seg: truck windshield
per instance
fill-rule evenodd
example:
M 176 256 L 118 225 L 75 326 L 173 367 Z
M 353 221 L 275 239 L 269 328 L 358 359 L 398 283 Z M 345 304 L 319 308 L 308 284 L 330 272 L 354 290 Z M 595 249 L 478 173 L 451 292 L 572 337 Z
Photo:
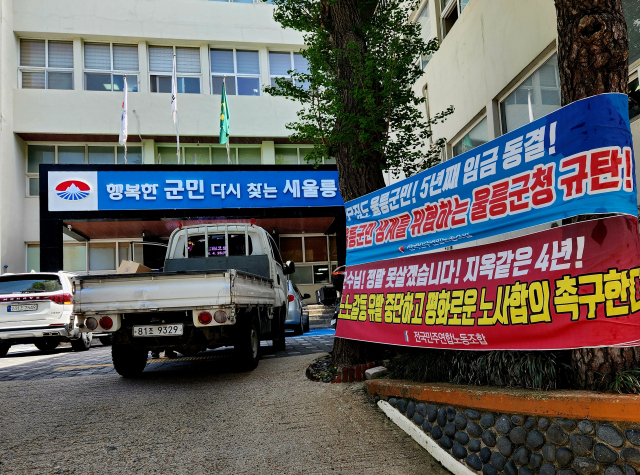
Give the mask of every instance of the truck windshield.
M 63 290 L 62 285 L 57 275 L 42 275 L 38 276 L 26 275 L 17 275 L 15 276 L 4 276 L 0 278 L 0 294 L 21 294 L 45 292 L 53 292 Z
M 225 234 L 211 234 L 207 237 L 209 241 L 205 252 L 205 239 L 204 235 L 199 235 L 189 236 L 189 241 L 188 245 L 189 251 L 189 258 L 197 258 L 219 256 L 226 256 Z M 229 256 L 242 256 L 246 254 L 245 241 L 245 234 L 228 234 L 229 250 Z M 253 252 L 253 246 L 251 236 L 248 236 L 249 252 L 250 256 Z

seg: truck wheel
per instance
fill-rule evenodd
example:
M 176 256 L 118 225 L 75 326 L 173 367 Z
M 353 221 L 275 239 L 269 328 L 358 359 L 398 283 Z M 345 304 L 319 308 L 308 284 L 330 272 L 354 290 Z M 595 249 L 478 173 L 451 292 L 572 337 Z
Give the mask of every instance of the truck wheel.
M 71 341 L 72 349 L 76 352 L 81 352 L 90 350 L 92 339 L 92 333 L 80 333 L 80 338 Z
M 47 352 L 53 351 L 56 347 L 57 348 L 60 342 L 59 340 L 43 339 L 43 340 L 35 342 L 34 344 L 40 351 Z
M 274 335 L 272 340 L 273 346 L 275 351 L 284 351 L 286 347 L 285 336 L 285 327 L 284 323 L 285 319 L 285 310 L 280 310 L 278 313 L 278 322 L 277 326 L 274 330 Z
M 11 346 L 10 344 L 0 344 L 0 357 L 2 357 L 6 356 Z
M 239 364 L 241 369 L 246 370 L 252 370 L 257 367 L 260 357 L 260 328 L 258 318 L 254 315 L 247 324 L 244 325 L 237 337 L 234 347 Z
M 125 378 L 131 378 L 139 376 L 144 370 L 147 363 L 148 351 L 134 348 L 128 345 L 117 344 L 113 344 L 112 349 L 112 361 L 115 369 L 118 374 Z

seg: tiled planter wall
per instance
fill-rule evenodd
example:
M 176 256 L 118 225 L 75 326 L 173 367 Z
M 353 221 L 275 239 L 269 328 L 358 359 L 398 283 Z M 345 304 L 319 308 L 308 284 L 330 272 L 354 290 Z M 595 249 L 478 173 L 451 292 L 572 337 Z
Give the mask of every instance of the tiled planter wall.
M 447 406 L 391 397 L 387 401 L 409 419 L 451 455 L 473 471 L 487 475 L 597 475 L 637 475 L 640 470 L 640 424 L 625 422 L 605 422 L 593 420 L 543 417 L 536 417 L 529 415 L 478 411 L 471 408 Z

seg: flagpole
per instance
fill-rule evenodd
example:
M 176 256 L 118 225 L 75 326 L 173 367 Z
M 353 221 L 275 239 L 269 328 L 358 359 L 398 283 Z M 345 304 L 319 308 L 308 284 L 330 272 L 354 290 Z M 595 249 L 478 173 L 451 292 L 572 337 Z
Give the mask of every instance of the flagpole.
M 172 85 L 172 115 L 176 128 L 176 135 L 177 147 L 176 151 L 177 157 L 177 164 L 180 165 L 180 148 L 179 131 L 178 124 L 177 101 L 177 78 L 176 55 L 174 51 L 173 58 Z
M 123 94 L 124 96 L 122 105 L 121 126 L 120 134 L 119 139 L 119 143 L 124 146 L 124 164 L 127 165 L 127 151 L 128 129 L 128 105 L 127 94 L 128 90 L 127 83 L 127 79 L 126 75 L 123 75 Z
M 228 159 L 228 165 L 231 165 L 230 154 L 230 150 L 229 141 L 227 137 L 226 146 L 227 153 Z M 223 81 L 225 89 L 226 91 L 226 76 L 227 75 L 223 76 Z M 227 108 L 227 104 L 225 102 L 225 109 Z

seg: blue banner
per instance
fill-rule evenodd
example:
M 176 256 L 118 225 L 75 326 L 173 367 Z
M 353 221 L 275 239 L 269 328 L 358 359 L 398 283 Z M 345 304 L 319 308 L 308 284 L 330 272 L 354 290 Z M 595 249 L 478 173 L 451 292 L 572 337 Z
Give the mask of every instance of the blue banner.
M 416 254 L 456 244 L 485 238 L 581 214 L 619 213 L 637 215 L 637 199 L 632 142 L 628 113 L 628 97 L 622 94 L 603 94 L 573 103 L 516 130 L 423 172 L 360 198 L 346 203 L 347 229 L 347 265 L 353 265 Z
M 98 210 L 183 209 L 206 209 L 285 207 L 343 206 L 343 201 L 338 189 L 338 171 L 332 171 L 186 171 L 179 171 L 133 171 L 129 172 L 115 171 L 97 171 L 98 191 Z

